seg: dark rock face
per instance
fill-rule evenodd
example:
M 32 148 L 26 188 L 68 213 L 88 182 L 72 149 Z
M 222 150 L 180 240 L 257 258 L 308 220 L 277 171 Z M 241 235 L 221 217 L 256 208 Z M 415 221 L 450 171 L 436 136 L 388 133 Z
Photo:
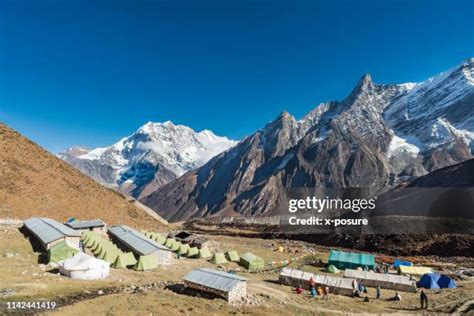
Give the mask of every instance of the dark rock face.
M 362 77 L 350 95 L 343 101 L 322 104 L 298 122 L 289 113 L 283 113 L 275 120 L 230 150 L 215 157 L 202 167 L 190 172 L 166 185 L 144 198 L 143 202 L 171 221 L 216 215 L 238 215 L 249 216 L 277 214 L 285 204 L 287 189 L 305 187 L 334 187 L 343 188 L 358 187 L 369 188 L 372 193 L 376 194 L 440 168 L 458 163 L 471 158 L 474 144 L 474 78 L 474 63 L 471 58 L 459 66 L 419 84 L 383 85 L 373 83 L 369 75 Z

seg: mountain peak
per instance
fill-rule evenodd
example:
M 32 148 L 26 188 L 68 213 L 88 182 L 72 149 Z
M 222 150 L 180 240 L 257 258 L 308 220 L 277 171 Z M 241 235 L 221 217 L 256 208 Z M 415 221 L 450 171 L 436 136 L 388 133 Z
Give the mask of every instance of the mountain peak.
M 365 88 L 369 87 L 369 86 L 373 85 L 373 82 L 370 74 L 368 73 L 366 73 L 359 79 L 358 86 Z

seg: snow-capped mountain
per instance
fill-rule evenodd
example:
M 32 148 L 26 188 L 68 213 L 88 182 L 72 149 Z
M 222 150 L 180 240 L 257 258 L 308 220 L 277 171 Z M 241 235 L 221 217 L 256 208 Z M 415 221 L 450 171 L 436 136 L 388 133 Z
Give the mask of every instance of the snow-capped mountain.
M 368 188 L 375 194 L 383 192 L 401 183 L 412 180 L 438 169 L 473 158 L 474 146 L 474 60 L 472 58 L 451 69 L 420 83 L 388 84 L 375 84 L 369 74 L 363 76 L 347 98 L 321 104 L 297 122 L 289 113 L 282 113 L 277 119 L 244 140 L 231 149 L 215 157 L 201 167 L 173 181 L 142 200 L 167 219 L 173 221 L 216 215 L 270 215 L 278 213 L 278 208 L 285 205 L 286 191 L 291 188 L 306 187 L 359 187 Z
M 168 121 L 163 123 L 154 123 L 150 122 L 144 125 L 131 135 L 120 140 L 112 146 L 90 150 L 83 147 L 72 147 L 58 155 L 60 157 L 104 185 L 115 188 L 122 192 L 130 194 L 135 197 L 140 197 L 154 191 L 159 187 L 196 168 L 206 163 L 209 159 L 233 146 L 237 143 L 225 137 L 217 136 L 209 130 L 197 132 L 187 126 L 175 125 Z

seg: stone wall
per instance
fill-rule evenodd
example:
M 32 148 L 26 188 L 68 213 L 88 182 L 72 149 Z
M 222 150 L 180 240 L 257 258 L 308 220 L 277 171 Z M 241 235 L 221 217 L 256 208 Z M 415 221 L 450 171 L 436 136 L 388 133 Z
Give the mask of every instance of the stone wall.
M 230 303 L 232 303 L 241 300 L 242 297 L 246 297 L 246 282 L 240 282 L 235 286 L 228 292 L 219 290 L 212 288 L 199 284 L 191 282 L 185 280 L 184 282 L 186 286 L 193 289 L 210 293 L 214 294 L 221 297 L 225 299 Z

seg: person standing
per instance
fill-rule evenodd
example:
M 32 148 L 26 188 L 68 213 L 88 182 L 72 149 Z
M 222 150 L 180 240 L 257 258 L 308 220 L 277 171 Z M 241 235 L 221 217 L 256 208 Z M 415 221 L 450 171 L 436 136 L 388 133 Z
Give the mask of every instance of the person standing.
M 421 309 L 427 309 L 428 307 L 428 298 L 424 290 L 421 290 L 420 297 L 420 301 Z
M 324 289 L 324 294 L 323 299 L 327 301 L 329 298 L 329 291 L 330 291 L 328 286 L 327 285 Z
M 376 290 L 376 298 L 379 299 L 381 298 L 381 290 L 380 285 L 377 285 Z

